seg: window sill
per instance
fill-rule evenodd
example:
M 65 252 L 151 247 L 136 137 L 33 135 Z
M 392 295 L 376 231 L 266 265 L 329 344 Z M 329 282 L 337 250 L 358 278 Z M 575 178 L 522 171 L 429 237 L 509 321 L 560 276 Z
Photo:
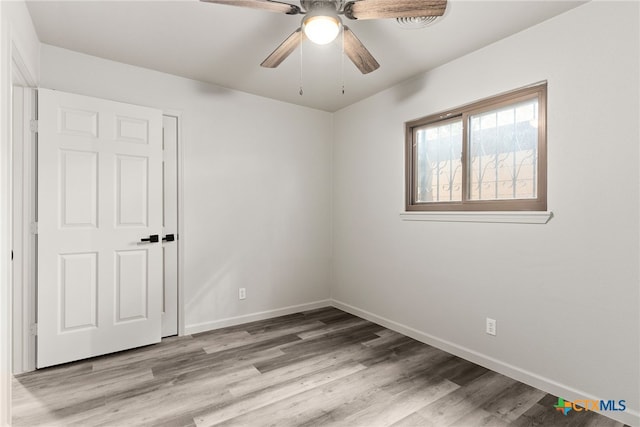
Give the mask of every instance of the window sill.
M 550 211 L 532 212 L 534 211 L 506 211 L 504 212 L 404 212 L 400 214 L 400 218 L 404 221 L 421 221 L 444 222 L 463 222 L 486 223 L 506 223 L 529 224 L 545 224 L 553 217 L 553 213 Z

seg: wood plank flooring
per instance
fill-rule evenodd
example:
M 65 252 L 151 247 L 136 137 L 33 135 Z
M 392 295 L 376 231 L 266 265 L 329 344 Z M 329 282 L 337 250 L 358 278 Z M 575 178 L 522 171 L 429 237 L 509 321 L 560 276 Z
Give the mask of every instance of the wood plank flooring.
M 563 415 L 553 409 L 556 398 L 529 386 L 334 308 L 325 308 L 189 336 L 169 338 L 159 344 L 24 374 L 13 380 L 13 425 L 18 426 L 280 426 L 470 426 L 582 426 L 613 427 L 621 424 L 593 412 Z

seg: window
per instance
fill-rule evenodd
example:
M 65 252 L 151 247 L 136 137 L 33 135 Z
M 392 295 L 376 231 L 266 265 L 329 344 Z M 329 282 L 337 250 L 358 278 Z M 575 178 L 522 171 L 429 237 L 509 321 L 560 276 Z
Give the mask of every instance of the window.
M 546 82 L 514 91 L 452 110 L 406 123 L 406 210 L 411 211 L 546 211 Z

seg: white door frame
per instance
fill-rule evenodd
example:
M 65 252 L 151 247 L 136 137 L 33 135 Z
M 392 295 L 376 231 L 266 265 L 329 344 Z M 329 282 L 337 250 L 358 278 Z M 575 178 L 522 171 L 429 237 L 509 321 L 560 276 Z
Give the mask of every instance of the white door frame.
M 24 88 L 35 88 L 36 84 L 16 46 L 12 43 L 11 49 L 12 61 L 12 90 L 11 95 L 12 115 L 21 115 L 23 123 L 21 135 L 11 136 L 12 152 L 12 221 L 11 225 L 13 258 L 12 269 L 12 344 L 12 370 L 14 374 L 35 369 L 35 338 L 30 332 L 30 319 L 35 319 L 35 288 L 33 284 L 35 280 L 35 240 L 30 231 L 31 219 L 35 219 L 35 195 L 33 162 L 31 158 L 35 156 L 35 145 L 34 134 L 30 129 L 30 120 L 35 117 L 35 100 L 29 96 L 21 100 L 19 111 L 14 111 L 14 99 L 13 86 L 20 86 Z
M 14 103 L 13 120 L 16 127 L 21 128 L 12 136 L 13 150 L 13 215 L 12 219 L 13 245 L 13 278 L 13 311 L 12 344 L 13 348 L 12 363 L 14 374 L 35 369 L 35 336 L 30 328 L 35 324 L 36 315 L 35 290 L 35 268 L 30 267 L 36 263 L 36 245 L 35 236 L 31 231 L 31 224 L 36 221 L 35 203 L 36 171 L 34 167 L 36 150 L 35 132 L 31 129 L 30 120 L 35 117 L 35 89 L 20 87 L 14 88 L 13 97 Z
M 35 337 L 32 333 L 32 323 L 36 318 L 37 309 L 36 304 L 36 277 L 37 261 L 35 256 L 21 256 L 19 260 L 14 252 L 13 269 L 19 269 L 23 273 L 13 281 L 13 312 L 12 319 L 15 325 L 11 354 L 14 364 L 12 368 L 13 374 L 27 372 L 35 370 L 36 362 L 36 342 Z M 183 280 L 184 262 L 182 254 L 184 253 L 183 198 L 183 156 L 182 133 L 182 113 L 177 110 L 163 110 L 163 115 L 177 117 L 178 123 L 178 234 L 178 335 L 184 335 L 185 325 Z M 20 185 L 13 185 L 14 200 L 22 200 L 22 206 L 13 206 L 13 213 L 19 212 L 23 213 L 34 212 L 36 191 L 35 184 L 37 180 L 35 161 L 36 145 L 36 138 L 29 138 L 25 143 L 27 147 L 21 156 L 26 164 L 23 163 L 24 173 L 23 178 L 29 170 L 28 178 Z M 35 254 L 35 241 L 32 237 L 31 221 L 23 218 L 22 230 L 14 232 L 14 245 L 22 247 L 21 254 Z M 30 128 L 30 118 L 25 117 L 25 130 Z M 28 80 L 26 86 L 30 85 Z
M 13 172 L 14 168 L 12 154 L 13 143 L 12 139 L 13 111 L 13 85 L 19 85 L 27 87 L 35 87 L 37 82 L 24 60 L 21 52 L 14 41 L 16 37 L 10 22 L 8 22 L 6 16 L 0 16 L 2 24 L 0 32 L 0 91 L 2 102 L 0 106 L 0 231 L 1 237 L 0 242 L 0 425 L 11 424 L 11 380 L 13 348 L 11 336 L 13 280 L 11 270 L 15 268 L 22 268 L 10 260 L 10 256 L 12 248 L 13 220 Z

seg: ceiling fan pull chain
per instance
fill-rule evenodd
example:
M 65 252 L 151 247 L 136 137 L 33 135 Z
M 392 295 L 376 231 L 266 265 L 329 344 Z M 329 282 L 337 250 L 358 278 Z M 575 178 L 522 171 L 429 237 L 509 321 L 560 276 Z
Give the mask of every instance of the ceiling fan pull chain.
M 344 70 L 345 46 L 344 29 L 342 29 L 342 41 L 341 62 L 341 75 L 342 91 L 342 95 L 346 94 L 345 93 L 345 85 Z
M 303 97 L 303 47 L 303 43 L 304 37 L 300 37 L 300 44 L 299 48 L 300 52 L 300 66 L 299 85 L 299 95 Z

